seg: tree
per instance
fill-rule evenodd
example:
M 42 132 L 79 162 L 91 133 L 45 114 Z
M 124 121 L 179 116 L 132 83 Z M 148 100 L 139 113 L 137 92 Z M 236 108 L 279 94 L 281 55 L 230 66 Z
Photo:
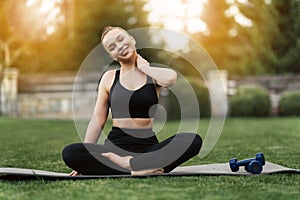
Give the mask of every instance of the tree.
M 248 53 L 242 56 L 243 63 L 241 66 L 241 74 L 262 74 L 271 73 L 277 61 L 272 46 L 276 40 L 278 40 L 280 35 L 277 27 L 275 21 L 277 18 L 276 13 L 269 4 L 256 1 L 247 1 L 250 3 L 244 4 L 239 4 L 240 12 L 244 14 L 248 18 L 252 21 L 252 25 L 246 32 L 245 30 L 242 32 L 246 39 L 249 49 Z
M 244 52 L 247 46 L 243 40 L 243 34 L 239 33 L 240 25 L 235 22 L 233 16 L 226 16 L 226 11 L 229 9 L 230 5 L 223 0 L 217 1 L 208 1 L 205 5 L 204 11 L 202 15 L 202 19 L 207 25 L 208 29 L 207 33 L 198 33 L 193 36 L 208 52 L 216 64 L 220 69 L 226 69 L 232 73 L 236 73 L 237 69 L 236 65 L 240 62 L 241 52 Z
M 69 48 L 72 53 L 72 59 L 73 63 L 69 67 L 74 70 L 78 68 L 83 60 L 86 56 L 93 48 L 99 44 L 101 32 L 105 26 L 111 25 L 112 26 L 119 26 L 125 29 L 130 29 L 143 26 L 149 26 L 147 19 L 147 13 L 143 9 L 144 1 L 120 0 L 112 0 L 108 1 L 90 0 L 91 1 L 74 0 L 74 34 L 74 38 L 73 38 Z
M 12 66 L 29 71 L 28 68 L 33 68 L 34 64 L 33 60 L 37 60 L 38 48 L 41 44 L 46 41 L 53 32 L 54 26 L 58 25 L 63 17 L 61 12 L 53 12 L 43 5 L 44 1 L 35 1 L 34 4 L 30 4 L 29 1 L 21 1 L 13 0 L 11 1 L 1 1 L 0 8 L 1 6 L 1 27 L 3 28 L 0 32 L 0 43 L 3 54 L 2 58 L 3 68 L 6 68 Z M 54 8 L 62 8 L 64 6 L 62 2 L 52 0 Z M 61 20 L 55 20 L 59 18 Z M 40 9 L 44 8 L 44 10 Z
M 25 46 L 20 46 L 20 44 L 18 44 L 18 42 L 17 38 L 12 35 L 11 32 L 8 27 L 6 15 L 7 3 L 6 1 L 0 1 L 0 22 L 2 29 L 0 33 L 0 82 L 1 82 L 3 70 L 6 68 L 11 67 L 12 65 L 15 61 L 25 50 Z
M 239 5 L 241 12 L 251 20 L 253 25 L 247 35 L 250 46 L 251 52 L 248 57 L 244 57 L 244 69 L 253 69 L 251 70 L 246 70 L 247 74 L 261 74 L 270 73 L 274 74 L 285 73 L 299 72 L 299 62 L 297 58 L 300 52 L 298 41 L 300 36 L 299 31 L 299 1 L 293 0 L 283 0 L 259 2 L 260 1 L 249 0 L 247 6 Z
M 240 75 L 277 73 L 288 73 L 299 72 L 299 61 L 298 56 L 300 52 L 299 41 L 300 33 L 300 15 L 299 6 L 300 2 L 297 0 L 272 0 L 258 1 L 254 0 L 242 1 L 238 1 L 234 0 L 230 1 L 221 0 L 217 1 L 209 0 L 204 10 L 203 19 L 208 26 L 209 34 L 199 33 L 193 36 L 202 44 L 212 57 L 219 68 L 227 69 L 231 75 L 235 74 Z
M 34 32 L 33 28 L 35 24 L 32 18 L 27 14 L 26 16 L 24 9 L 30 9 L 24 5 L 28 0 L 15 0 L 13 1 L 0 1 L 0 6 L 8 3 L 15 9 L 21 9 L 17 12 L 8 12 L 12 16 L 7 17 L 7 12 L 1 12 L 1 25 L 4 24 L 0 31 L 0 36 L 5 35 L 5 41 L 10 36 L 21 36 L 17 33 L 27 34 L 27 36 L 18 37 L 18 43 L 15 43 L 11 53 L 15 53 L 16 47 L 21 46 L 27 43 L 26 49 L 30 56 L 25 56 L 21 53 L 18 58 L 14 60 L 14 66 L 18 67 L 23 72 L 53 71 L 64 70 L 77 70 L 86 56 L 93 48 L 99 44 L 101 30 L 107 25 L 111 25 L 120 26 L 127 29 L 143 26 L 148 26 L 147 19 L 147 14 L 142 8 L 145 2 L 140 0 L 139 1 L 127 0 L 113 0 L 109 1 L 101 0 L 68 0 L 60 1 L 60 10 L 64 16 L 62 21 L 52 34 L 41 40 L 28 40 L 28 38 L 35 38 L 43 33 L 39 32 L 33 37 L 28 36 Z M 18 30 L 11 28 L 14 24 L 18 25 Z M 47 3 L 51 0 L 43 0 Z M 8 22 L 8 18 L 14 19 Z M 44 1 L 35 1 L 40 3 Z M 39 4 L 35 5 L 37 9 Z M 40 21 L 43 22 L 42 16 Z M 15 15 L 11 14 L 18 13 Z
M 300 1 L 294 0 L 287 2 L 288 7 L 286 11 L 289 16 L 285 21 L 285 25 L 289 27 L 282 31 L 287 34 L 287 38 L 289 39 L 288 43 L 288 47 L 283 53 L 282 57 L 279 62 L 278 70 L 276 71 L 280 72 L 284 72 L 287 71 L 291 73 L 299 73 L 300 71 L 300 62 L 299 58 L 300 52 Z

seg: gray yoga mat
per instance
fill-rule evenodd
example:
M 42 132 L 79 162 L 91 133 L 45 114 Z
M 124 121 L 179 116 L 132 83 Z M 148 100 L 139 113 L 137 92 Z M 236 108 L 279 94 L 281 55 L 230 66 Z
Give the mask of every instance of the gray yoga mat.
M 208 164 L 202 165 L 188 166 L 178 167 L 169 173 L 150 175 L 137 176 L 123 175 L 80 175 L 73 177 L 66 173 L 60 173 L 56 172 L 33 169 L 13 168 L 0 168 L 0 179 L 5 180 L 37 180 L 41 179 L 46 180 L 65 180 L 69 179 L 73 180 L 78 179 L 87 179 L 110 178 L 137 178 L 157 176 L 193 176 L 210 175 L 214 175 L 247 176 L 254 175 L 245 171 L 243 167 L 240 167 L 239 171 L 235 172 L 231 171 L 228 163 L 218 163 L 216 164 Z M 296 169 L 288 168 L 274 163 L 266 162 L 265 166 L 263 166 L 263 170 L 260 175 L 267 174 L 290 173 L 296 174 L 300 174 L 300 170 Z

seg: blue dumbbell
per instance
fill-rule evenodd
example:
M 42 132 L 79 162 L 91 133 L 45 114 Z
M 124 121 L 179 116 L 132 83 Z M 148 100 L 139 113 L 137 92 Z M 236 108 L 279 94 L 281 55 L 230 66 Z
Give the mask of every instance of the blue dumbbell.
M 238 171 L 240 166 L 244 166 L 246 171 L 251 173 L 254 174 L 260 174 L 263 169 L 263 167 L 265 164 L 265 159 L 263 153 L 257 153 L 255 158 L 252 158 L 239 161 L 235 158 L 234 158 L 229 161 L 230 167 L 230 169 L 234 172 Z

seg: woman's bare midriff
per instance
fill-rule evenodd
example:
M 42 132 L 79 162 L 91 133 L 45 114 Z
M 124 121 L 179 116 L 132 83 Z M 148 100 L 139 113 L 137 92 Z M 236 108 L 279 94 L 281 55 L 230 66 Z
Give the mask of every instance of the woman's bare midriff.
M 154 119 L 155 118 L 120 118 L 116 119 L 116 118 L 112 120 L 112 125 L 115 127 L 124 128 L 137 129 L 141 129 L 152 128 L 153 123 Z

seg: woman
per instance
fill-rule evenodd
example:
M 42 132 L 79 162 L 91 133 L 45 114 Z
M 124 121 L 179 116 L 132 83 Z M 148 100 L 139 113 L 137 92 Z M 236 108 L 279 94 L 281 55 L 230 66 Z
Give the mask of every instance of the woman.
M 169 87 L 175 84 L 177 76 L 176 72 L 167 68 L 150 67 L 148 62 L 137 53 L 135 46 L 136 42 L 133 37 L 120 27 L 112 27 L 110 26 L 105 28 L 101 36 L 101 41 L 104 48 L 114 60 L 118 61 L 120 65 L 120 69 L 116 70 L 110 70 L 104 73 L 99 84 L 98 95 L 93 116 L 87 128 L 84 143 L 71 144 L 64 148 L 62 155 L 66 165 L 73 169 L 70 175 L 75 176 L 79 174 L 109 175 L 118 174 L 125 174 L 138 175 L 169 172 L 176 167 L 199 153 L 202 143 L 201 137 L 197 134 L 191 133 L 179 133 L 161 142 L 158 141 L 152 129 L 153 121 L 153 111 L 158 102 L 159 92 L 161 87 Z M 96 144 L 107 119 L 109 108 L 111 108 L 113 126 L 106 140 L 104 145 Z

